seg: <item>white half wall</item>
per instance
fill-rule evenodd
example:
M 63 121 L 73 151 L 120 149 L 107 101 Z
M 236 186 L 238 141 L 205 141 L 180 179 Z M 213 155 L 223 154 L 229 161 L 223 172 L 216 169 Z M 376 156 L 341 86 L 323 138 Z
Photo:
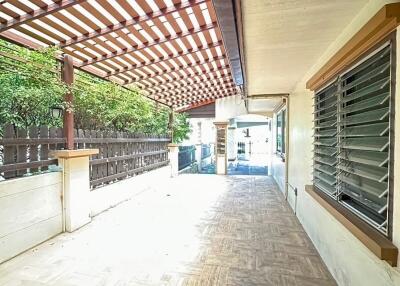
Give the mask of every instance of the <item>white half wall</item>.
M 162 184 L 166 180 L 170 179 L 171 175 L 171 166 L 169 165 L 136 176 L 128 179 L 123 180 L 91 191 L 89 197 L 91 216 L 94 216 L 131 198 L 145 191 L 158 184 Z
M 296 214 L 333 276 L 339 285 L 347 286 L 391 286 L 400 285 L 400 267 L 392 267 L 377 257 L 304 190 L 305 185 L 312 184 L 312 171 L 313 99 L 313 93 L 305 88 L 306 81 L 338 50 L 385 4 L 393 1 L 371 0 L 354 19 L 307 74 L 290 95 L 289 108 L 290 112 L 289 121 L 289 170 L 288 182 L 298 189 L 297 206 Z M 394 210 L 393 217 L 393 243 L 400 249 L 400 161 L 400 142 L 398 135 L 394 146 L 396 150 L 394 188 L 395 192 L 393 206 Z M 400 62 L 398 57 L 397 62 L 397 84 L 396 98 L 399 94 L 400 68 Z M 397 116 L 395 125 L 397 134 L 400 134 L 400 116 Z M 397 54 L 399 54 L 400 35 L 398 31 L 397 38 Z M 293 190 L 288 188 L 288 197 L 295 198 Z M 400 110 L 399 100 L 396 100 L 396 109 Z
M 61 200 L 62 188 L 62 176 L 60 172 L 50 173 L 9 180 L 0 183 L 0 263 L 5 261 L 33 247 L 62 232 L 62 204 Z

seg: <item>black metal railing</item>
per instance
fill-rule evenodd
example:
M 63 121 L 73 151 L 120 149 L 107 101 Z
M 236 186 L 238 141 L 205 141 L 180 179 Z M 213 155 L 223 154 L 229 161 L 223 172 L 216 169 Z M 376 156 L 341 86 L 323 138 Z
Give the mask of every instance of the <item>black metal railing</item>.
M 238 146 L 236 147 L 238 147 L 237 152 L 239 154 L 245 154 L 245 142 L 238 142 Z
M 179 147 L 178 160 L 178 169 L 181 170 L 191 165 L 195 160 L 195 149 L 196 149 L 194 145 L 190 145 L 192 146 L 181 146 Z
M 202 147 L 201 152 L 201 159 L 203 159 L 207 158 L 211 156 L 211 145 L 209 144 L 202 144 L 201 149 Z

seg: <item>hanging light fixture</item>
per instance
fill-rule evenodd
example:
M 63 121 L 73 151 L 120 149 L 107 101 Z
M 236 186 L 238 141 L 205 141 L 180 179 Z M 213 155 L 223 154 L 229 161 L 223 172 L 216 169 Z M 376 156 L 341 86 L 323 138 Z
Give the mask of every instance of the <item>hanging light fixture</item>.
M 61 107 L 57 106 L 50 108 L 50 113 L 52 117 L 53 118 L 57 119 L 62 117 L 63 115 L 63 109 Z

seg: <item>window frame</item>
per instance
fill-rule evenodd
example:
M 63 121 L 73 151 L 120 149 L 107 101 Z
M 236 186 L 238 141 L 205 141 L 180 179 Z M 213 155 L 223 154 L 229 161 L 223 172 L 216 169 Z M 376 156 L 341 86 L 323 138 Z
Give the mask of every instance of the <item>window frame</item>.
M 360 218 L 373 229 L 372 230 L 377 232 L 392 240 L 393 230 L 393 196 L 394 162 L 395 114 L 395 97 L 396 91 L 395 87 L 396 81 L 396 73 L 397 69 L 396 62 L 396 33 L 391 33 L 390 35 L 356 59 L 351 66 L 339 72 L 334 79 L 328 82 L 322 87 L 316 90 L 314 94 L 317 94 L 336 82 L 339 85 L 337 86 L 339 92 L 341 81 L 341 77 L 359 66 L 367 60 L 389 45 L 390 45 L 390 88 L 389 119 L 389 141 L 388 157 L 389 161 L 388 166 L 388 194 L 387 198 L 388 202 L 388 206 L 386 212 L 387 224 L 386 233 L 373 226 L 364 218 L 354 210 L 347 206 L 343 201 L 339 199 L 339 195 L 335 198 L 329 195 L 314 185 L 314 187 L 317 191 L 322 193 L 326 198 L 325 200 L 331 200 L 345 207 L 351 214 Z M 338 116 L 338 110 L 336 113 L 336 121 L 339 122 Z M 338 136 L 337 133 L 335 137 L 339 146 Z M 315 162 L 313 159 L 313 172 L 315 169 Z M 335 179 L 338 180 L 337 178 L 338 174 L 335 174 Z M 314 141 L 317 137 L 313 135 Z
M 285 156 L 286 152 L 286 107 L 280 110 L 276 115 L 276 126 L 275 124 L 276 132 L 276 145 L 275 147 L 276 153 L 282 155 L 280 156 Z M 280 134 L 282 139 L 281 142 L 281 147 L 279 147 L 279 143 L 278 134 L 279 134 L 278 130 L 280 130 Z M 279 126 L 279 123 L 281 123 L 281 126 Z M 280 120 L 279 122 L 279 118 L 281 118 Z

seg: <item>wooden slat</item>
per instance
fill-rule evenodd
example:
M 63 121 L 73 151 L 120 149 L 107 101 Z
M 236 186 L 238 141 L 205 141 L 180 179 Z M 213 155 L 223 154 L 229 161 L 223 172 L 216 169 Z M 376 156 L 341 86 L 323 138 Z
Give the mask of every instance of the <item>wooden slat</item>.
M 43 142 L 40 146 L 40 160 L 43 161 L 50 159 L 49 158 L 49 149 L 47 144 L 43 144 Z M 48 134 L 49 130 L 47 126 L 41 126 L 40 129 L 40 137 L 41 139 L 50 140 L 46 138 L 48 138 Z M 41 168 L 41 171 L 44 171 L 48 169 L 47 166 L 45 166 Z
M 229 92 L 235 92 L 235 87 L 233 83 L 232 85 L 228 86 L 218 85 L 207 88 L 205 88 L 198 90 L 184 92 L 170 96 L 165 98 L 167 102 L 171 102 L 175 101 L 179 103 L 181 101 L 192 100 L 190 99 L 195 98 L 199 99 L 215 94 Z
M 8 146 L 4 146 L 4 165 L 12 164 L 16 163 L 16 157 L 15 155 L 16 149 L 15 145 L 10 145 Z M 14 125 L 7 125 L 5 126 L 4 127 L 4 133 L 3 137 L 6 141 L 8 139 L 12 141 L 15 137 Z M 4 178 L 6 179 L 15 177 L 16 175 L 15 171 L 4 172 Z M 5 145 L 1 143 L 0 143 L 0 145 Z
M 27 160 L 27 145 L 19 145 L 17 148 L 17 163 L 25 163 Z M 18 128 L 17 131 L 17 137 L 20 138 L 25 138 L 27 137 L 27 133 L 26 129 L 22 128 Z M 26 169 L 22 169 L 17 172 L 18 177 L 23 175 L 26 174 Z
M 175 77 L 175 80 L 189 78 L 195 76 L 199 76 L 204 74 L 208 74 L 216 72 L 220 72 L 228 69 L 228 67 L 221 66 L 219 67 L 212 67 L 208 69 L 204 67 L 206 66 L 204 65 L 199 65 L 200 71 L 197 70 L 192 67 L 188 67 L 180 70 L 179 75 L 176 71 L 166 73 L 162 75 L 162 76 L 169 75 L 169 76 L 174 77 Z M 147 85 L 143 82 L 147 80 L 146 79 L 133 82 L 136 84 L 142 84 Z M 148 78 L 151 79 L 159 77 L 162 77 L 161 75 L 157 75 L 154 77 Z M 170 79 L 166 78 L 165 82 L 169 80 Z M 178 74 L 178 76 L 175 76 L 175 74 Z M 160 82 L 163 83 L 163 81 Z
M 206 82 L 210 80 L 216 80 L 222 83 L 228 83 L 233 82 L 232 78 L 229 75 L 225 76 L 215 76 L 215 77 L 208 75 L 206 75 L 206 79 L 198 77 L 193 77 L 188 79 L 170 82 L 172 84 L 172 88 L 170 85 L 163 84 L 155 86 L 158 89 L 147 93 L 147 95 L 156 95 L 165 91 L 175 90 L 177 89 L 178 90 L 184 87 L 193 86 L 195 87 L 199 84 Z
M 174 5 L 170 7 L 167 7 L 159 11 L 141 16 L 138 16 L 128 20 L 121 23 L 110 25 L 105 28 L 98 30 L 92 32 L 88 34 L 80 36 L 75 39 L 67 41 L 61 44 L 62 48 L 73 44 L 77 44 L 95 38 L 106 35 L 112 32 L 131 26 L 145 22 L 152 19 L 152 18 L 165 16 L 172 13 L 203 3 L 205 3 L 210 0 L 190 0 L 188 1 L 182 2 Z
M 215 83 L 211 82 L 205 82 L 204 84 L 204 81 L 199 83 L 200 82 L 195 82 L 191 84 L 185 86 L 170 88 L 170 90 L 174 90 L 176 93 L 173 95 L 178 96 L 184 94 L 189 91 L 199 91 L 203 89 L 203 88 L 207 88 L 221 85 L 224 86 L 229 86 L 233 84 L 233 80 L 229 78 L 230 79 L 223 79 L 222 81 L 218 81 Z M 162 99 L 168 97 L 168 95 L 161 93 L 156 92 L 153 94 L 157 94 L 156 99 Z M 182 87 L 185 87 L 190 89 L 182 89 Z
M 34 143 L 31 143 L 29 147 L 29 160 L 33 162 L 38 161 L 38 145 Z M 31 126 L 29 129 L 29 138 L 32 139 L 36 139 L 38 136 L 38 128 L 35 126 Z M 33 173 L 37 172 L 38 170 L 39 169 L 35 167 L 31 167 L 30 172 Z M 40 165 L 39 167 L 41 167 Z
M 231 89 L 227 89 L 212 91 L 209 93 L 208 93 L 201 97 L 199 97 L 196 95 L 182 99 L 177 99 L 172 101 L 173 103 L 180 104 L 189 104 L 196 101 L 196 100 L 214 98 L 219 98 L 236 94 L 236 90 L 232 88 Z
M 34 161 L 30 162 L 16 163 L 8 165 L 8 164 L 0 166 L 0 173 L 3 172 L 8 172 L 6 173 L 18 171 L 20 173 L 19 175 L 25 174 L 27 169 L 30 169 L 32 173 L 33 171 L 31 170 L 36 170 L 39 168 L 44 169 L 44 167 L 46 167 L 50 165 L 57 165 L 58 163 L 58 159 L 48 159 L 50 160 Z
M 10 29 L 15 28 L 19 26 L 27 23 L 31 21 L 48 15 L 59 11 L 83 2 L 87 0 L 61 0 L 44 8 L 39 9 L 30 13 L 28 13 L 19 17 L 13 16 L 16 19 L 8 21 L 7 20 L 7 24 L 0 25 L 0 33 L 4 32 Z
M 207 30 L 212 29 L 216 27 L 216 23 L 212 23 L 212 24 L 201 26 L 198 28 L 192 28 L 192 29 L 172 36 L 168 36 L 164 38 L 160 38 L 153 40 L 155 41 L 145 43 L 140 45 L 136 45 L 128 48 L 124 48 L 115 52 L 109 53 L 111 54 L 106 54 L 100 57 L 94 58 L 90 60 L 85 60 L 80 66 L 80 67 L 97 63 L 117 57 L 122 55 L 131 53 L 135 51 L 140 51 L 144 49 L 177 39 L 185 37 L 194 34 L 206 31 Z
M 119 179 L 128 177 L 146 171 L 162 167 L 168 165 L 169 161 L 163 161 L 165 162 L 156 163 L 151 165 L 138 167 L 129 171 L 117 174 L 110 174 L 109 176 L 98 179 L 91 182 L 94 185 L 98 185 L 102 183 L 113 181 Z
M 153 151 L 140 153 L 134 154 L 125 155 L 109 157 L 100 159 L 92 159 L 90 162 L 91 165 L 95 165 L 107 163 L 112 162 L 116 162 L 125 160 L 129 160 L 134 158 L 145 157 L 161 154 L 168 153 L 168 150 L 161 150 L 159 151 Z M 116 144 L 121 144 L 126 142 L 119 141 L 123 143 L 118 143 Z

